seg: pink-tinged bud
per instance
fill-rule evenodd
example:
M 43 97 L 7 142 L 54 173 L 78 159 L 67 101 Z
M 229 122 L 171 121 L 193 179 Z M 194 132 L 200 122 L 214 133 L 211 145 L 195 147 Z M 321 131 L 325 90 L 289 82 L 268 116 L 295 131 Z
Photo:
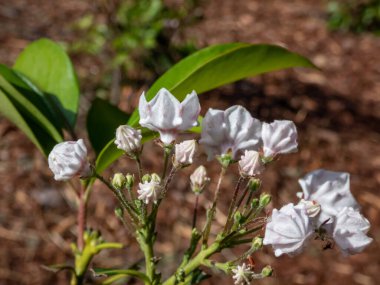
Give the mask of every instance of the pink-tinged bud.
M 83 178 L 91 176 L 91 172 L 90 165 L 87 159 L 87 150 L 82 138 L 77 141 L 68 141 L 57 144 L 52 150 L 49 155 L 48 158 L 49 167 L 54 174 L 54 179 L 61 181 L 68 180 L 76 176 Z
M 163 143 L 167 145 L 173 142 L 179 133 L 187 130 L 197 125 L 197 120 L 200 110 L 200 106 L 197 94 L 194 91 L 186 96 L 185 100 L 180 103 L 177 98 L 172 95 L 167 89 L 163 88 L 158 91 L 156 96 L 148 103 L 144 94 L 141 95 L 139 105 L 140 125 L 149 129 L 160 133 L 160 138 Z
M 308 216 L 312 218 L 316 217 L 321 211 L 321 205 L 317 202 L 313 200 L 307 200 L 301 199 L 298 205 L 302 205 L 305 209 Z
M 208 178 L 207 175 L 206 168 L 203 166 L 199 166 L 193 173 L 190 177 L 192 191 L 197 194 L 201 193 L 203 190 L 205 186 L 210 180 L 209 176 Z
M 141 131 L 133 128 L 128 125 L 122 125 L 117 128 L 116 133 L 116 137 L 115 141 L 114 141 L 118 149 L 120 149 L 124 151 L 129 154 L 140 152 L 141 148 Z
M 351 254 L 355 254 L 360 252 L 371 243 L 373 239 L 366 235 L 370 227 L 370 223 L 366 218 L 362 216 L 358 210 L 351 207 L 345 207 L 337 214 L 336 219 L 334 226 L 333 233 L 333 237 L 337 245 L 341 248 L 342 252 L 346 255 Z
M 279 210 L 275 209 L 273 211 L 269 221 L 266 226 L 265 236 L 263 243 L 265 245 L 272 245 L 276 256 L 279 256 L 283 254 L 294 255 L 300 253 L 308 240 L 312 235 L 314 231 L 309 217 L 306 213 L 305 209 L 302 205 L 296 207 L 290 203 Z
M 193 163 L 193 158 L 197 149 L 197 144 L 195 140 L 187 140 L 175 145 L 175 152 L 174 165 L 177 166 L 184 166 L 189 165 Z
M 158 175 L 154 174 L 153 174 L 149 180 L 145 180 L 145 182 L 141 183 L 139 183 L 139 187 L 137 191 L 139 195 L 138 199 L 143 201 L 146 205 L 150 202 L 148 201 L 152 201 L 155 203 L 157 202 L 159 191 L 160 193 L 161 187 L 161 180 Z
M 246 150 L 243 156 L 241 156 L 241 160 L 239 162 L 239 166 L 241 175 L 246 177 L 250 177 L 255 176 L 261 173 L 264 169 L 264 167 L 259 154 L 257 151 L 252 151 L 254 150 L 248 151 Z
M 222 156 L 231 152 L 233 159 L 236 159 L 243 151 L 248 150 L 258 149 L 259 147 L 261 135 L 261 122 L 258 120 L 252 117 L 248 110 L 241 106 L 235 105 L 224 111 L 213 109 L 209 109 L 202 122 L 202 130 L 200 144 L 203 145 L 208 156 L 208 160 L 212 159 L 216 156 Z
M 273 157 L 278 154 L 283 154 L 287 153 L 296 152 L 298 147 L 297 138 L 297 132 L 295 124 L 291 121 L 285 120 L 276 120 L 269 124 L 264 122 L 262 126 L 262 131 L 263 151 L 265 157 Z

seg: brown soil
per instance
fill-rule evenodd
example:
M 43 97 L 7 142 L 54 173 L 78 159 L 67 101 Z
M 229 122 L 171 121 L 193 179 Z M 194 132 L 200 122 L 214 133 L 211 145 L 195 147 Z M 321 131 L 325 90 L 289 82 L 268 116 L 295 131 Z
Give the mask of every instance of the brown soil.
M 361 254 L 344 259 L 337 249 L 323 251 L 317 242 L 300 256 L 275 258 L 270 248 L 254 256 L 258 267 L 271 263 L 275 270 L 274 277 L 256 282 L 260 284 L 380 284 L 380 254 L 379 246 L 380 234 L 380 114 L 380 39 L 369 34 L 357 35 L 331 32 L 326 29 L 325 1 L 295 1 L 211 0 L 202 2 L 203 19 L 186 30 L 186 37 L 193 40 L 200 46 L 232 41 L 276 43 L 307 56 L 320 67 L 320 71 L 302 69 L 282 71 L 240 82 L 201 96 L 203 111 L 208 107 L 225 108 L 233 104 L 242 104 L 261 120 L 286 119 L 294 120 L 298 126 L 300 150 L 295 154 L 284 156 L 267 170 L 263 178 L 263 190 L 274 194 L 274 207 L 295 200 L 295 193 L 300 190 L 296 180 L 306 172 L 319 168 L 351 172 L 352 191 L 361 204 L 363 212 L 372 224 L 370 234 L 374 239 L 372 245 Z M 45 160 L 24 135 L 5 119 L 0 117 L 0 284 L 67 284 L 67 274 L 54 275 L 41 269 L 41 265 L 63 263 L 71 259 L 69 243 L 75 239 L 75 211 L 73 195 L 65 185 L 53 181 Z M 91 8 L 90 1 L 0 0 L 0 63 L 11 64 L 24 46 L 32 40 L 42 37 L 49 37 L 59 41 L 76 39 L 70 29 L 71 23 Z M 160 234 L 157 249 L 158 255 L 172 255 L 162 261 L 163 272 L 169 271 L 169 265 L 185 247 L 189 235 L 193 196 L 188 190 L 184 174 L 175 180 L 166 211 L 160 215 L 159 230 Z M 127 267 L 140 257 L 133 240 L 113 215 L 115 200 L 97 183 L 89 212 L 89 225 L 101 230 L 106 240 L 123 242 L 127 245 L 124 250 L 104 252 L 95 259 L 94 266 Z M 158 147 L 145 154 L 145 167 L 150 170 L 159 168 L 160 159 Z M 77 69 L 83 74 L 92 63 L 86 58 L 74 58 Z M 231 278 L 220 276 L 204 284 L 232 284 Z M 229 200 L 235 177 L 229 176 L 225 189 L 225 200 Z M 200 204 L 207 207 L 207 198 L 212 196 L 213 183 Z M 120 105 L 125 107 L 132 94 L 126 91 Z M 128 171 L 135 170 L 125 159 L 119 166 Z M 215 165 L 208 168 L 216 175 L 218 169 Z M 226 202 L 219 208 L 226 212 Z M 227 257 L 234 252 L 225 252 Z M 132 96 L 134 103 L 138 96 Z

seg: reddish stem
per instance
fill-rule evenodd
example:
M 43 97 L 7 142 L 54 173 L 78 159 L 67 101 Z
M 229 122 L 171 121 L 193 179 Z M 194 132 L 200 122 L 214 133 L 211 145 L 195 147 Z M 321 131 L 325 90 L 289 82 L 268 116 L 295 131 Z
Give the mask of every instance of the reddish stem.
M 80 191 L 78 196 L 79 200 L 79 203 L 77 217 L 77 224 L 78 228 L 77 235 L 77 245 L 79 250 L 82 251 L 84 247 L 84 236 L 83 238 L 86 221 L 86 207 L 84 193 L 84 188 L 83 184 L 80 188 Z

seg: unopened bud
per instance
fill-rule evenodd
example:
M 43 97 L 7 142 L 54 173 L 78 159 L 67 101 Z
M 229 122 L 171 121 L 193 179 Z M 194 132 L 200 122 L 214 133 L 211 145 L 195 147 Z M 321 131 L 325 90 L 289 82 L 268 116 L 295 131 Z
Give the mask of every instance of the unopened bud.
M 112 184 L 115 188 L 120 190 L 121 189 L 125 186 L 126 179 L 124 175 L 121 173 L 118 173 L 114 174 L 114 175 L 112 179 Z
M 218 157 L 217 158 L 220 163 L 221 164 L 223 168 L 227 168 L 233 161 L 232 153 L 226 153 L 228 154 L 224 154 Z
M 250 177 L 255 176 L 261 173 L 264 169 L 263 163 L 261 161 L 259 153 L 256 151 L 250 150 L 246 150 L 243 156 L 241 156 L 241 161 L 240 159 L 239 164 L 240 174 L 245 177 Z
M 259 203 L 260 207 L 264 208 L 265 207 L 271 202 L 271 195 L 270 195 L 266 193 L 262 193 L 260 196 L 260 198 Z
M 118 149 L 120 149 L 124 151 L 128 154 L 132 154 L 138 152 L 140 152 L 141 148 L 141 138 L 142 138 L 140 130 L 137 130 L 128 125 L 122 125 L 117 128 L 116 132 L 116 136 L 115 143 L 116 144 Z
M 187 140 L 175 145 L 175 151 L 174 166 L 177 167 L 183 167 L 192 164 L 194 155 L 197 149 L 197 144 L 195 140 Z
M 240 223 L 242 220 L 242 214 L 238 211 L 237 211 L 234 216 L 234 219 L 235 223 L 240 224 Z
M 159 175 L 155 173 L 154 172 L 151 176 L 151 181 L 158 183 L 162 182 L 161 181 L 161 179 Z
M 211 178 L 207 177 L 207 173 L 205 167 L 201 165 L 191 174 L 190 178 L 192 191 L 197 194 L 200 194 L 203 190 L 205 186 L 210 180 L 210 179 Z
M 255 250 L 259 250 L 263 245 L 263 238 L 259 237 L 255 237 L 252 242 L 252 248 Z
M 248 183 L 248 187 L 249 191 L 254 192 L 258 190 L 260 188 L 261 184 L 261 180 L 256 178 L 251 178 Z
M 127 174 L 126 177 L 126 181 L 125 183 L 127 188 L 132 188 L 134 184 L 134 175 L 130 174 Z
M 251 209 L 256 209 L 259 205 L 260 201 L 259 203 L 259 199 L 255 198 L 253 200 L 252 198 L 251 205 Z
M 271 266 L 268 265 L 266 266 L 262 269 L 261 273 L 263 277 L 269 277 L 273 274 L 273 270 Z
M 120 219 L 124 218 L 123 217 L 123 209 L 119 207 L 116 207 L 114 211 L 116 216 Z
M 142 179 L 142 183 L 150 182 L 151 180 L 151 175 L 150 174 L 146 174 L 142 177 L 141 181 Z

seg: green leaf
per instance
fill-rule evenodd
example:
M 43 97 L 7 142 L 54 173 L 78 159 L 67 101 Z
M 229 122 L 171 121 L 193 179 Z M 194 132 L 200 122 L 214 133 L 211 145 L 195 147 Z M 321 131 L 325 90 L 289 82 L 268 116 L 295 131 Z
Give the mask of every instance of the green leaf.
M 47 156 L 53 146 L 57 143 L 54 139 L 35 123 L 31 120 L 29 120 L 21 114 L 9 98 L 9 95 L 0 87 L 0 111 L 5 117 L 11 121 L 26 134 L 27 137 L 36 145 L 39 150 Z
M 90 141 L 96 153 L 99 154 L 106 145 L 108 144 L 111 139 L 114 140 L 116 128 L 120 125 L 126 124 L 130 116 L 118 108 L 112 105 L 108 101 L 98 98 L 96 98 L 93 102 L 87 116 L 87 129 Z
M 79 101 L 79 88 L 75 72 L 72 64 L 68 56 L 61 46 L 48 39 L 42 39 L 32 43 L 26 47 L 17 59 L 13 68 L 26 76 L 40 89 L 44 92 L 51 94 L 55 102 L 62 113 L 69 127 L 74 129 Z
M 197 52 L 184 59 L 171 68 L 156 81 L 149 90 L 146 95 L 148 101 L 154 97 L 160 88 L 166 88 L 181 100 L 193 90 L 200 94 L 218 87 L 247 77 L 251 77 L 260 74 L 292 67 L 316 67 L 308 59 L 279 46 L 263 44 L 229 43 L 208 47 Z M 139 119 L 139 115 L 136 109 L 128 122 L 132 126 L 136 126 Z
M 106 280 L 101 283 L 104 284 L 111 284 L 116 281 L 127 277 L 134 277 L 139 279 L 143 281 L 149 282 L 149 278 L 143 273 L 136 270 L 130 269 L 94 269 L 95 274 L 100 275 L 112 276 Z

